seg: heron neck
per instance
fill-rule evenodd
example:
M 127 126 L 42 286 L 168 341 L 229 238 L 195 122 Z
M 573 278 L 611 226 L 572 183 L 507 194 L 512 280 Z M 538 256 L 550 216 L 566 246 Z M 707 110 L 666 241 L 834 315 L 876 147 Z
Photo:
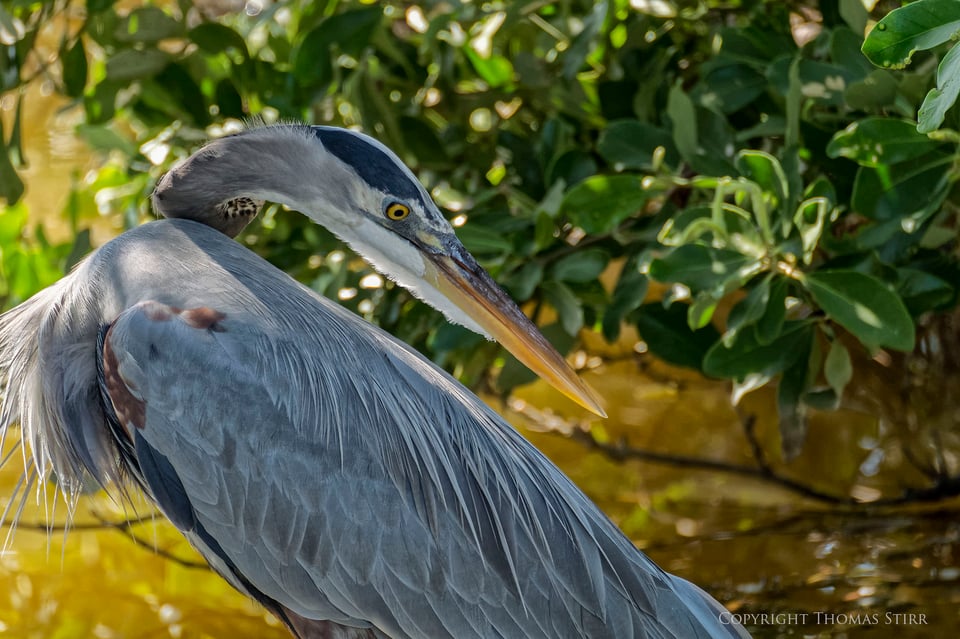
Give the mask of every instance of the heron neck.
M 300 125 L 279 125 L 250 130 L 213 141 L 168 172 L 158 183 L 153 195 L 154 210 L 168 218 L 187 218 L 206 224 L 232 237 L 238 234 L 252 220 L 263 201 L 277 202 L 303 212 L 321 224 L 336 226 L 339 220 L 324 220 L 327 215 L 336 216 L 341 207 L 328 207 L 327 202 L 347 202 L 352 194 L 347 191 L 350 180 L 340 179 L 343 168 L 314 141 L 308 127 Z

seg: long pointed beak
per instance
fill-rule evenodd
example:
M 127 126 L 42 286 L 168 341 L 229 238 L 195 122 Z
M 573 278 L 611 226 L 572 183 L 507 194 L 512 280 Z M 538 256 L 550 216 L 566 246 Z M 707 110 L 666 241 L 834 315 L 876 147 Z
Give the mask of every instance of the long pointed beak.
M 479 325 L 528 368 L 578 404 L 599 416 L 607 417 L 595 392 L 581 379 L 514 302 L 461 246 L 451 247 L 452 251 L 440 253 L 425 252 L 426 278 L 431 284 Z

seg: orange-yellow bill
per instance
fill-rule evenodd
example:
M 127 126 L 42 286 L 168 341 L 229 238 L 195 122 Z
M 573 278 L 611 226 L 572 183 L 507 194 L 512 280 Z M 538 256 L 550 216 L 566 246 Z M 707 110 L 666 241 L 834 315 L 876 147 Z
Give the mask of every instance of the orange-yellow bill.
M 521 362 L 572 400 L 599 416 L 606 417 L 597 395 L 574 371 L 516 304 L 473 259 L 465 250 L 455 258 L 447 254 L 428 253 L 425 260 L 427 280 L 485 330 Z

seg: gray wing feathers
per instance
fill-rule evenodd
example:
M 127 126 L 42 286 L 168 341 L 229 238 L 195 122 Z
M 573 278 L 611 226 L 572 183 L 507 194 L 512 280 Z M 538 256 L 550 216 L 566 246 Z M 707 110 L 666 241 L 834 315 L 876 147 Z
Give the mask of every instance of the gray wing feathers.
M 736 636 L 733 630 L 719 625 L 709 599 L 687 583 L 662 572 L 634 547 L 552 464 L 468 391 L 399 342 L 302 288 L 293 289 L 285 275 L 260 262 L 250 262 L 246 252 L 234 265 L 232 243 L 223 237 L 216 264 L 237 280 L 202 303 L 227 315 L 217 330 L 201 330 L 178 319 L 157 322 L 136 306 L 124 312 L 111 329 L 111 347 L 136 362 L 143 373 L 140 390 L 148 405 L 141 436 L 173 465 L 199 521 L 243 574 L 267 595 L 304 618 L 327 619 L 354 626 L 369 624 L 390 637 L 683 637 Z M 700 608 L 701 625 L 690 627 L 688 607 Z M 220 239 L 202 237 L 204 251 Z M 285 298 L 268 294 L 282 283 Z

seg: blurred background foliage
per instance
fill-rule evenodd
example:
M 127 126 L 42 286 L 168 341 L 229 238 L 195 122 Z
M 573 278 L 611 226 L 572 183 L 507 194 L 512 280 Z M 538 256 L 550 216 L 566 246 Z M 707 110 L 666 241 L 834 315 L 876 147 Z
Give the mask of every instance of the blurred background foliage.
M 912 20 L 884 22 L 878 31 L 901 45 L 875 66 L 861 51 L 869 20 L 895 7 L 854 0 L 820 2 L 611 0 L 607 2 L 422 3 L 210 1 L 135 3 L 12 0 L 0 9 L 0 74 L 5 112 L 0 159 L 4 301 L 9 307 L 55 279 L 90 248 L 89 226 L 108 215 L 126 228 L 151 218 L 147 197 L 157 177 L 209 137 L 234 131 L 242 121 L 302 121 L 360 127 L 390 145 L 412 166 L 453 221 L 466 245 L 519 301 L 524 302 L 558 348 L 570 353 L 585 329 L 614 343 L 625 329 L 636 332 L 642 346 L 668 362 L 734 381 L 734 399 L 776 380 L 783 454 L 789 460 L 803 448 L 808 408 L 830 409 L 857 395 L 849 386 L 857 366 L 910 373 L 959 361 L 953 318 L 957 303 L 956 110 L 949 110 L 958 82 L 952 80 L 924 134 L 912 122 L 959 25 L 952 1 L 919 0 Z M 492 385 L 504 395 L 532 374 L 508 356 L 494 382 L 486 376 L 500 349 L 443 319 L 345 253 L 335 238 L 293 213 L 273 206 L 242 240 L 270 261 L 420 349 L 474 387 Z M 72 244 L 51 245 L 40 226 L 24 235 L 27 210 L 22 204 L 23 121 L 31 115 L 25 87 L 36 81 L 71 100 L 65 108 L 83 109 L 76 133 L 104 159 L 99 168 L 76 181 L 64 213 L 76 237 Z M 939 27 L 939 40 L 926 30 L 904 33 L 921 13 Z M 957 75 L 942 67 L 940 84 Z
M 669 364 L 728 381 L 738 408 L 752 390 L 774 389 L 777 419 L 774 435 L 749 443 L 760 476 L 773 476 L 767 457 L 789 462 L 805 451 L 811 414 L 847 408 L 873 416 L 913 474 L 873 489 L 863 489 L 881 463 L 856 453 L 839 492 L 806 491 L 831 503 L 934 501 L 960 492 L 960 364 L 957 158 L 960 49 L 950 47 L 960 27 L 960 2 L 922 0 L 906 5 L 884 0 L 654 0 L 378 3 L 355 1 L 180 0 L 151 2 L 5 0 L 0 7 L 0 200 L 0 298 L 8 308 L 57 279 L 96 244 L 152 217 L 148 196 L 157 178 L 209 138 L 235 131 L 249 121 L 300 121 L 358 127 L 387 143 L 412 167 L 453 222 L 463 242 L 543 327 L 544 333 L 582 369 L 601 369 L 617 359 L 653 354 Z M 293 276 L 410 343 L 475 388 L 505 395 L 531 380 L 531 374 L 493 344 L 460 329 L 374 273 L 327 232 L 284 208 L 272 204 L 239 240 Z M 31 165 L 24 133 L 35 113 L 37 93 L 59 96 L 77 137 L 98 155 L 86 172 L 77 172 L 57 221 L 37 222 L 23 195 L 42 186 L 40 175 L 25 180 Z M 592 422 L 586 443 L 624 456 L 602 424 Z M 858 423 L 839 421 L 834 428 L 861 434 Z

